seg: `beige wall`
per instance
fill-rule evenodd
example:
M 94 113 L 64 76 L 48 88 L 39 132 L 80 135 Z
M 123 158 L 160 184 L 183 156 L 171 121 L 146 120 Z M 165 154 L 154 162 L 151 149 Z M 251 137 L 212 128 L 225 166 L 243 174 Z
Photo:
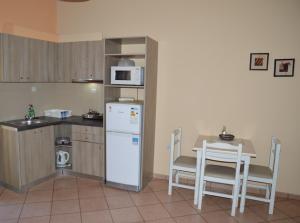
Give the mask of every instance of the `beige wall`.
M 278 136 L 282 141 L 282 153 L 278 191 L 300 194 L 299 162 L 300 148 L 298 141 L 300 134 L 300 84 L 298 60 L 300 53 L 300 47 L 299 43 L 300 35 L 299 23 L 300 19 L 300 1 L 296 0 L 243 0 L 233 0 L 227 1 L 211 0 L 91 0 L 89 2 L 73 4 L 60 2 L 58 6 L 58 33 L 66 35 L 84 33 L 102 32 L 103 36 L 123 36 L 148 35 L 159 41 L 158 91 L 155 154 L 155 172 L 161 174 L 167 174 L 168 168 L 168 153 L 165 146 L 169 143 L 170 131 L 178 126 L 183 127 L 185 154 L 192 154 L 191 148 L 198 133 L 218 134 L 224 124 L 238 137 L 244 137 L 252 140 L 257 152 L 257 158 L 252 161 L 258 163 L 266 163 L 268 158 L 270 139 L 272 135 Z M 273 78 L 273 68 L 274 58 L 291 58 L 296 57 L 295 78 Z M 249 71 L 249 52 L 270 52 L 270 63 L 268 71 Z
M 0 32 L 8 33 L 18 35 L 30 37 L 47 40 L 52 40 L 56 41 L 58 38 L 56 34 L 57 22 L 57 18 L 56 1 L 52 0 L 28 0 L 24 1 L 20 0 L 0 0 Z
M 74 115 L 80 115 L 87 112 L 89 108 L 95 109 L 103 113 L 103 102 L 102 98 L 103 92 L 103 85 L 97 84 L 70 84 L 64 83 L 57 84 L 51 83 L 47 84 L 37 83 L 36 84 L 28 83 L 18 84 L 20 83 L 12 84 L 14 83 L 8 84 L 0 83 L 0 121 L 5 121 L 23 117 L 27 111 L 28 104 L 34 104 L 38 116 L 43 115 L 44 110 L 56 108 L 72 110 Z

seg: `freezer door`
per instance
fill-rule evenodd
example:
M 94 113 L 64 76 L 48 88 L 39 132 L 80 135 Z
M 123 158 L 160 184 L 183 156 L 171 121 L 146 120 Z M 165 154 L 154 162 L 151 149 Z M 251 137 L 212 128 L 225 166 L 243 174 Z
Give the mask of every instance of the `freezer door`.
M 106 180 L 110 182 L 134 186 L 140 186 L 140 154 L 141 148 L 140 139 L 140 135 L 124 134 L 123 133 L 107 132 L 106 137 Z
M 142 105 L 132 104 L 111 103 L 107 103 L 109 104 L 106 104 L 106 130 L 109 131 L 122 132 L 136 134 L 140 134 L 141 130 L 142 116 Z

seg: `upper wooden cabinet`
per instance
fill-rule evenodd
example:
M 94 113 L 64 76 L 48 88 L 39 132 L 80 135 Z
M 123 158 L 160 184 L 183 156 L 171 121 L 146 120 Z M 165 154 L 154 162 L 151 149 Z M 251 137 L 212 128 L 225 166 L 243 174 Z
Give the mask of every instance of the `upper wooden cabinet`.
M 103 80 L 103 41 L 81 41 L 83 42 L 60 43 L 58 49 L 58 63 L 59 77 L 65 77 L 67 82 L 70 82 L 70 79 L 75 81 L 86 80 Z
M 103 80 L 103 60 L 104 56 L 103 49 L 103 41 L 88 41 L 65 43 L 56 43 L 40 40 L 33 39 L 7 34 L 0 34 L 0 82 L 69 82 L 81 80 Z

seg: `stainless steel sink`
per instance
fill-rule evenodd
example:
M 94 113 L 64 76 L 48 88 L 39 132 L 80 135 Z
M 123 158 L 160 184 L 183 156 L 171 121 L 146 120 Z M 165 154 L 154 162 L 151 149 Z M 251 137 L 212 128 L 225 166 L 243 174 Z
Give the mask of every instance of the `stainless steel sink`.
M 33 119 L 35 120 L 24 120 L 14 121 L 10 122 L 11 124 L 19 126 L 23 126 L 26 125 L 24 126 L 31 125 L 40 124 L 48 122 L 49 121 L 43 120 L 37 120 Z

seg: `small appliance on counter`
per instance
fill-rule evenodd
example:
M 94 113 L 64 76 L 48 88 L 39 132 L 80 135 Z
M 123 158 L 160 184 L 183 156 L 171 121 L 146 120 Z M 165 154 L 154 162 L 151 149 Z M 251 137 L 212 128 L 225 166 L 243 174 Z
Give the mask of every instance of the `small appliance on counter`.
M 62 150 L 58 150 L 56 153 L 56 165 L 58 168 L 62 168 L 72 165 L 68 163 L 68 162 L 70 158 L 70 154 L 67 152 Z
M 55 109 L 51 109 L 49 110 L 45 110 L 44 112 L 45 116 L 57 118 L 61 118 L 61 119 L 69 117 L 72 115 L 72 111 L 71 110 Z
M 83 120 L 84 119 L 93 120 L 102 120 L 103 118 L 103 114 L 101 114 L 98 112 L 94 110 L 90 109 L 89 108 L 89 112 L 85 114 L 82 115 Z
M 61 145 L 70 145 L 71 143 L 70 137 L 57 137 L 56 140 L 55 144 L 58 146 Z

